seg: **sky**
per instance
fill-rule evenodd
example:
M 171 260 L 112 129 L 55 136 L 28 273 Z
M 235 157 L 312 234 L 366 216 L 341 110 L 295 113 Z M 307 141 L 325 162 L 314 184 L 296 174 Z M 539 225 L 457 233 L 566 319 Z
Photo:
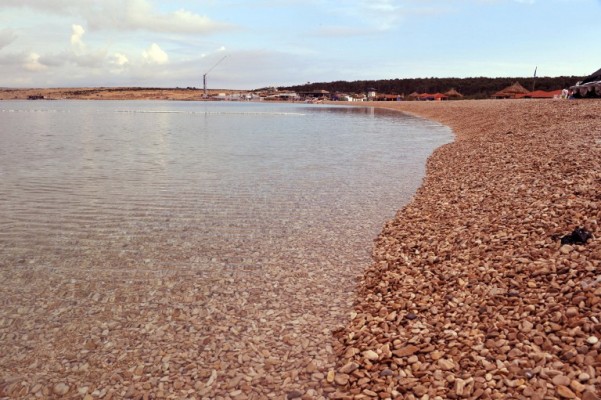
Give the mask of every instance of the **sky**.
M 169 0 L 0 0 L 0 87 L 82 87 L 99 86 L 202 87 L 205 72 L 209 89 L 251 89 L 320 82 L 430 77 L 531 77 L 536 69 L 538 76 L 587 76 L 601 67 L 601 0 Z

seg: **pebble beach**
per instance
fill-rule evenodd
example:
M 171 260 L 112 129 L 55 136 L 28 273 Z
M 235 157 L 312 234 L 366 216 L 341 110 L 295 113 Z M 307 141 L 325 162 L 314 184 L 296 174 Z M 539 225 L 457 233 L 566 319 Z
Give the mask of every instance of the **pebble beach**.
M 388 222 L 375 243 L 373 265 L 367 270 L 359 286 L 357 302 L 349 324 L 338 332 L 340 363 L 332 378 L 342 386 L 330 398 L 373 399 L 598 399 L 601 387 L 601 243 L 598 238 L 601 219 L 601 102 L 597 101 L 481 101 L 396 103 L 389 107 L 433 119 L 453 128 L 457 140 L 438 149 L 429 159 L 426 179 L 413 200 Z M 585 244 L 561 244 L 561 239 L 579 226 L 592 236 Z
M 303 270 L 282 269 L 285 260 L 266 267 L 262 276 L 244 271 L 216 271 L 205 275 L 166 269 L 159 275 L 138 269 L 135 276 L 117 279 L 91 262 L 89 255 L 82 254 L 73 280 L 66 281 L 58 274 L 22 259 L 2 258 L 0 276 L 3 281 L 0 320 L 0 398 L 141 399 L 460 399 L 598 399 L 601 384 L 601 246 L 598 238 L 601 215 L 601 101 L 489 100 L 478 101 L 361 103 L 366 106 L 390 108 L 440 122 L 454 129 L 455 141 L 436 150 L 427 163 L 427 176 L 412 201 L 384 226 L 373 247 L 373 262 L 360 276 L 356 287 L 349 284 L 358 272 L 344 267 L 344 255 Z M 561 239 L 578 227 L 591 234 L 585 244 L 561 244 Z M 293 239 L 300 246 L 320 246 L 308 236 Z M 340 292 L 346 295 L 334 304 L 323 303 Z M 181 259 L 193 258 L 195 249 L 187 249 Z M 153 249 L 153 255 L 160 260 L 161 249 Z M 101 260 L 107 255 L 98 254 L 91 258 Z

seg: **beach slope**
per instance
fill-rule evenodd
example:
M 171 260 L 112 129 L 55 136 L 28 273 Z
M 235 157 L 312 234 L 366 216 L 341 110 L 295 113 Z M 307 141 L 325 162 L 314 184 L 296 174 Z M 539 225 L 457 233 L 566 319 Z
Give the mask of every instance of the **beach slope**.
M 367 105 L 391 108 L 439 121 L 453 128 L 457 140 L 438 149 L 429 159 L 426 177 L 414 200 L 387 223 L 375 244 L 373 265 L 364 274 L 351 322 L 337 334 L 341 359 L 335 379 L 342 384 L 332 398 L 423 398 L 438 399 L 467 398 L 573 398 L 596 399 L 601 387 L 601 246 L 599 224 L 601 220 L 601 101 L 488 101 L 373 103 Z M 561 244 L 561 240 L 578 228 L 582 228 L 581 236 L 591 235 L 585 244 Z

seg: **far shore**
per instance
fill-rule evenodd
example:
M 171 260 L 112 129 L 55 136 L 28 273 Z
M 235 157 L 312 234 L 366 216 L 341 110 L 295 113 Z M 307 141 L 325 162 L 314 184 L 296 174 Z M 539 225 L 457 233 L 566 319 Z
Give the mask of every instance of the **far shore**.
M 45 100 L 62 100 L 66 99 L 73 100 L 174 100 L 186 101 L 202 100 L 204 93 L 203 89 L 191 88 L 151 88 L 119 87 L 85 87 L 83 88 L 20 88 L 16 89 L 4 88 L 0 88 L 0 100 L 26 100 L 31 96 L 36 96 Z M 242 90 L 237 90 L 213 89 L 206 92 L 209 96 L 221 93 L 243 93 L 248 91 Z

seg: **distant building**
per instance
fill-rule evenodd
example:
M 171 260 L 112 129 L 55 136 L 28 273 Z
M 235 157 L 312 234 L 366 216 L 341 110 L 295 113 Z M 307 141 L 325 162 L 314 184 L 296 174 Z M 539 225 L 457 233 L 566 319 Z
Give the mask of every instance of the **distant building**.
M 368 101 L 370 101 L 375 100 L 377 96 L 377 92 L 376 89 L 372 88 L 368 88 L 367 91 L 366 96 Z
M 348 101 L 353 101 L 353 99 L 352 95 L 337 92 L 332 96 L 332 100 L 339 101 L 345 101 L 350 102 Z
M 496 93 L 491 97 L 498 99 L 513 99 L 518 98 L 518 96 L 527 94 L 530 92 L 522 86 L 519 82 L 515 82 L 515 83 Z
M 400 101 L 404 99 L 404 95 L 394 94 L 379 94 L 376 96 L 376 100 L 379 101 Z
M 516 98 L 526 98 L 543 99 L 547 98 L 548 99 L 557 98 L 561 97 L 563 89 L 559 89 L 559 90 L 552 91 L 548 91 L 538 90 L 534 91 L 524 94 L 517 95 Z
M 288 101 L 295 101 L 300 99 L 300 97 L 297 93 L 293 92 L 277 92 L 279 93 L 272 94 L 264 97 L 265 100 Z
M 439 101 L 448 100 L 448 96 L 444 94 L 440 93 L 428 94 L 430 93 L 425 93 L 423 94 L 419 94 L 417 99 L 423 101 Z
M 304 100 L 314 99 L 325 100 L 330 100 L 332 99 L 332 95 L 329 91 L 325 90 L 317 90 L 313 91 L 299 92 L 299 97 Z

